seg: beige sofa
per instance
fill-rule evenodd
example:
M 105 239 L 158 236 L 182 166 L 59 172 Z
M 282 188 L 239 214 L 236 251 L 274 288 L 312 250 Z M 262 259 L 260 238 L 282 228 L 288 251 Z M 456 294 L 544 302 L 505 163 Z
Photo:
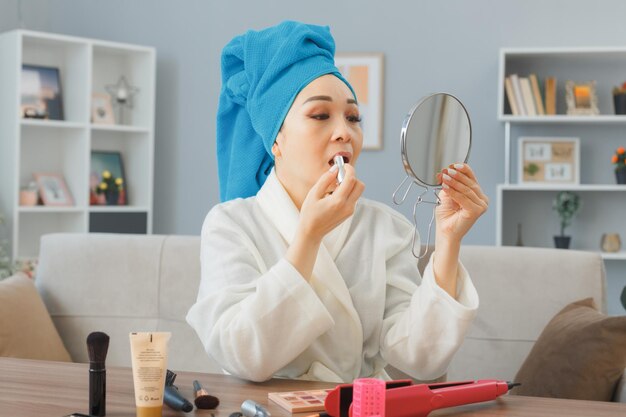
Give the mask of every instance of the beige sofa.
M 87 362 L 86 337 L 91 331 L 100 330 L 112 336 L 107 361 L 109 365 L 131 366 L 128 333 L 132 331 L 171 331 L 172 335 L 169 368 L 177 370 L 220 372 L 220 368 L 204 351 L 199 339 L 185 321 L 187 310 L 195 300 L 200 275 L 199 258 L 199 237 L 180 236 L 93 234 L 53 234 L 42 237 L 36 285 L 68 350 L 74 361 Z M 572 301 L 591 296 L 604 311 L 605 274 L 602 260 L 599 255 L 586 252 L 531 248 L 464 246 L 460 257 L 471 275 L 480 296 L 480 308 L 477 318 L 448 371 L 447 380 L 491 378 L 512 380 L 545 325 L 559 310 Z M 626 388 L 619 388 L 615 399 L 626 402 Z

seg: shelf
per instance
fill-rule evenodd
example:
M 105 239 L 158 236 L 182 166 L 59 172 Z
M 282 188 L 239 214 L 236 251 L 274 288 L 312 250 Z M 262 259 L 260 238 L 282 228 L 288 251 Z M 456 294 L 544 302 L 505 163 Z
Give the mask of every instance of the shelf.
M 62 206 L 57 207 L 45 206 L 20 206 L 18 210 L 22 213 L 79 213 L 84 211 L 84 208 L 79 207 L 75 206 Z
M 17 29 L 0 35 L 0 104 L 0 203 L 10 235 L 11 258 L 15 259 L 25 257 L 37 256 L 41 235 L 58 232 L 85 233 L 92 231 L 118 233 L 151 233 L 153 195 L 155 82 L 156 62 L 156 48 Z M 63 115 L 60 120 L 23 118 L 21 98 L 22 68 L 24 64 L 57 68 L 60 80 Z M 124 164 L 125 186 L 128 206 L 112 206 L 90 207 L 91 155 L 93 151 L 121 152 Z M 124 123 L 105 125 L 91 123 L 93 93 L 106 93 L 106 86 L 116 84 L 122 76 L 139 91 L 133 96 L 133 108 L 124 112 Z M 19 189 L 33 181 L 34 176 L 41 173 L 54 174 L 63 177 L 75 206 L 19 206 Z M 104 165 L 99 171 L 110 168 Z
M 99 212 L 111 213 L 120 212 L 125 212 L 123 213 L 132 212 L 148 212 L 150 208 L 141 206 L 89 206 L 89 211 L 94 213 Z
M 571 123 L 572 124 L 626 124 L 626 115 L 609 115 L 587 116 L 570 116 L 566 115 L 544 116 L 524 116 L 504 115 L 500 115 L 499 120 L 503 122 L 533 124 L 548 124 L 552 123 L 565 124 Z
M 55 128 L 78 129 L 82 129 L 87 127 L 87 125 L 83 123 L 67 121 L 63 120 L 51 120 L 29 119 L 21 119 L 21 126 L 31 126 L 41 128 Z
M 626 251 L 619 251 L 621 252 L 610 253 L 604 252 L 600 252 L 601 255 L 604 260 L 626 260 Z
M 91 129 L 95 131 L 103 131 L 118 132 L 141 133 L 148 133 L 151 129 L 143 127 L 126 125 L 113 125 L 95 124 L 91 124 Z
M 582 184 L 578 185 L 566 184 L 549 184 L 545 185 L 519 184 L 501 184 L 497 186 L 504 191 L 559 191 L 563 190 L 576 191 L 590 191 L 613 192 L 626 192 L 626 185 L 616 185 L 594 184 Z

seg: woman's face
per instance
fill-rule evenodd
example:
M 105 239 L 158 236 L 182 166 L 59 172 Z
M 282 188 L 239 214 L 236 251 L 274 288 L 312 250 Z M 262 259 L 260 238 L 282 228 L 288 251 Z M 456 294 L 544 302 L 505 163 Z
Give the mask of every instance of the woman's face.
M 335 155 L 341 155 L 345 162 L 354 166 L 362 148 L 363 135 L 360 123 L 359 109 L 350 90 L 345 83 L 333 75 L 325 75 L 318 78 L 305 87 L 297 96 L 286 117 L 272 149 L 275 159 L 277 175 L 290 194 L 297 193 L 299 198 L 305 196 L 308 191 L 318 180 L 322 174 L 332 166 Z

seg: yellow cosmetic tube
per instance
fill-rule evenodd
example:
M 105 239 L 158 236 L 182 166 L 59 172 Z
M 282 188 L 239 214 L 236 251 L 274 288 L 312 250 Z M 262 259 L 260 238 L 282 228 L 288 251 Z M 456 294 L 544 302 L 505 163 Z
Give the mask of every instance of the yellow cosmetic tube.
M 164 387 L 167 365 L 167 344 L 171 336 L 170 332 L 138 332 L 129 334 L 130 340 L 135 399 L 137 410 L 136 417 L 162 417 Z

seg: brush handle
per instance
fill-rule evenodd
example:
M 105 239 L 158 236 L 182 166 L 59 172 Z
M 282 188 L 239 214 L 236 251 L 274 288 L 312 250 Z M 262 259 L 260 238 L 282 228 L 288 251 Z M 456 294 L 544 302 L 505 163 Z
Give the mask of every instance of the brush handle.
M 202 387 L 199 381 L 198 380 L 194 380 L 193 383 L 194 390 L 196 393 L 202 389 Z
M 100 417 L 105 416 L 106 410 L 105 411 L 106 399 L 106 369 L 89 369 L 89 412 L 91 415 Z

